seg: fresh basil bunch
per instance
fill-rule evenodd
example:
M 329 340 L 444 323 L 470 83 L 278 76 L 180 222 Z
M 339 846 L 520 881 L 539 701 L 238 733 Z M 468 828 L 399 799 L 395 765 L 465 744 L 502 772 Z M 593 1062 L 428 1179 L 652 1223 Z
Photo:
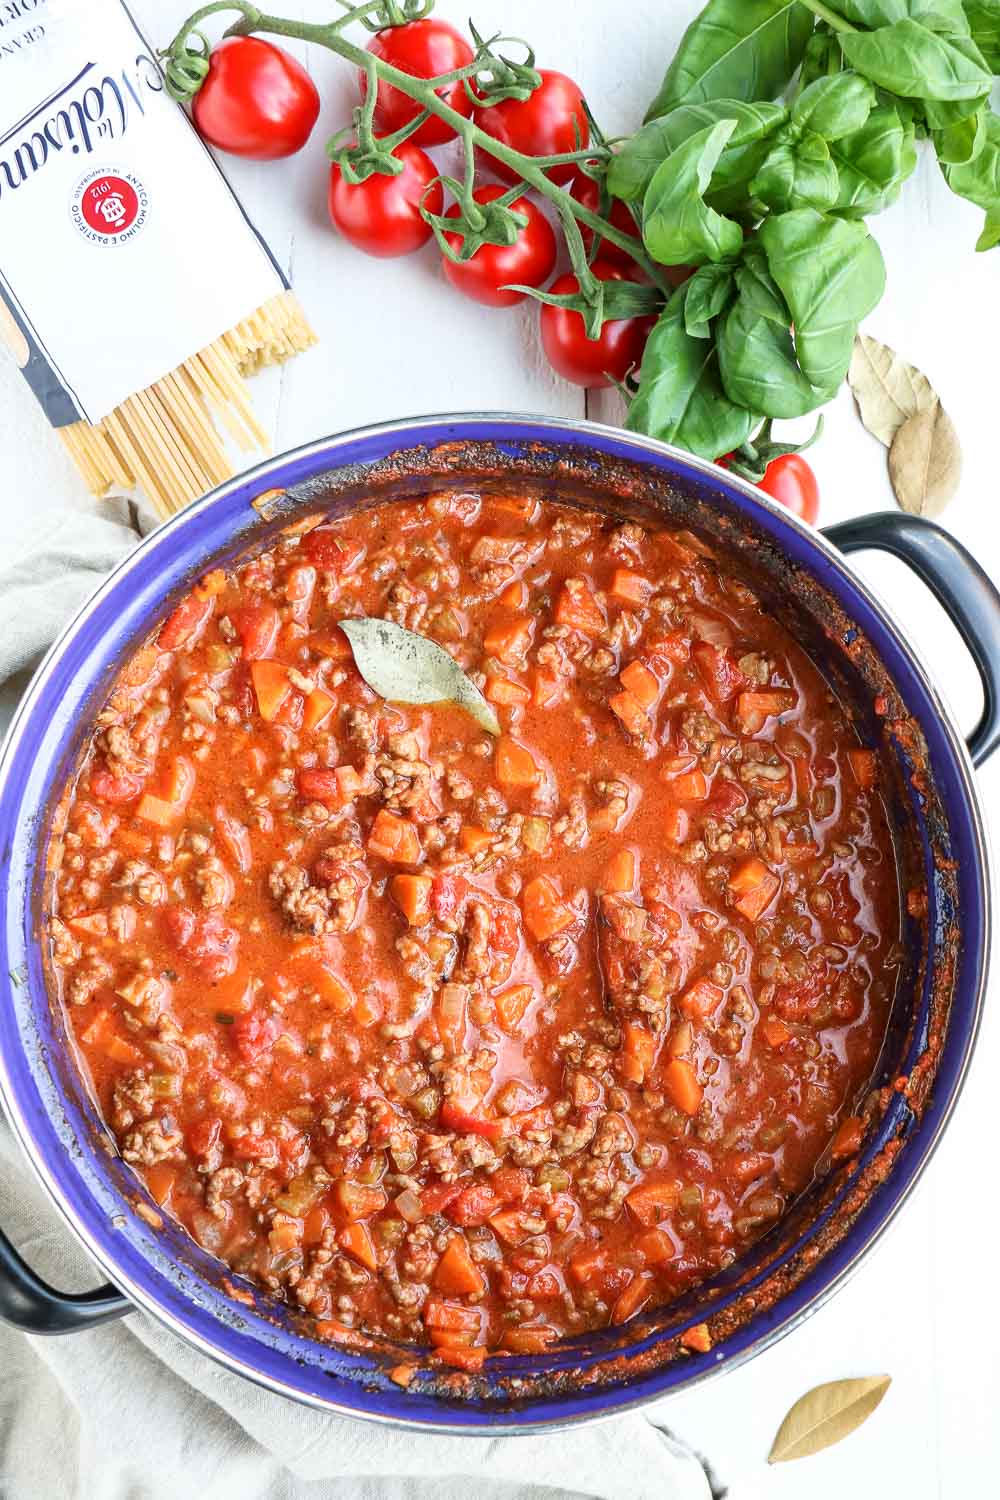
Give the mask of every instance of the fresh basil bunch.
M 846 376 L 857 327 L 879 302 L 886 282 L 881 252 L 862 220 L 892 204 L 916 166 L 918 140 L 929 139 L 952 189 L 987 212 L 979 250 L 1000 244 L 1000 120 L 988 104 L 995 71 L 1000 70 L 1000 0 L 736 0 L 710 0 L 686 33 L 640 131 L 621 145 L 607 169 L 607 191 L 633 206 L 649 255 L 662 265 L 698 268 L 667 304 L 647 345 L 627 424 L 713 459 L 744 446 L 765 420 L 803 415 L 828 402 Z

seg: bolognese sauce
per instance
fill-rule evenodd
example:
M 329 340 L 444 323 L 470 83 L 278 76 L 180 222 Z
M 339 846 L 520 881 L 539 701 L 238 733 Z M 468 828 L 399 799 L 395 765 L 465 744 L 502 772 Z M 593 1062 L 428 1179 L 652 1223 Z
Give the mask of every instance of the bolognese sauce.
M 49 925 L 58 984 L 104 1117 L 155 1200 L 228 1266 L 315 1318 L 320 1333 L 373 1332 L 435 1348 L 448 1363 L 475 1370 L 489 1351 L 538 1352 L 562 1336 L 627 1320 L 712 1276 L 776 1223 L 826 1159 L 856 1152 L 863 1134 L 857 1108 L 884 1036 L 899 958 L 898 882 L 876 762 L 810 657 L 693 534 L 610 519 L 530 494 L 453 491 L 374 507 L 292 537 L 231 571 L 210 571 L 127 664 L 99 717 L 69 801 Z M 360 675 L 340 621 L 360 616 L 390 620 L 448 649 L 497 712 L 498 736 L 451 703 L 411 706 L 381 700 Z

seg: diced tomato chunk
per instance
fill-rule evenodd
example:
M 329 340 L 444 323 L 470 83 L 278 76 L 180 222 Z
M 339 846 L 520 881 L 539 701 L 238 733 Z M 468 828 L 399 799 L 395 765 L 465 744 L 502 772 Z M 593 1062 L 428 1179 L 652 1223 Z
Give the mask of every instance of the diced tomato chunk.
M 606 626 L 606 616 L 592 589 L 585 579 L 578 577 L 567 578 L 557 601 L 555 617 L 557 623 L 592 635 L 599 634 Z
M 711 698 L 718 703 L 729 702 L 746 684 L 747 680 L 734 662 L 728 649 L 722 649 L 706 641 L 698 640 L 691 646 L 691 658 Z
M 877 759 L 874 751 L 869 749 L 850 749 L 847 753 L 849 762 L 856 782 L 859 788 L 866 791 L 871 789 L 875 786 L 877 778 Z
M 492 1213 L 496 1211 L 500 1203 L 499 1196 L 490 1179 L 475 1182 L 463 1188 L 459 1185 L 453 1198 L 448 1201 L 443 1210 L 452 1222 L 463 1227 L 479 1227 L 486 1223 Z
M 339 1207 L 350 1220 L 354 1221 L 366 1219 L 379 1212 L 386 1206 L 387 1196 L 383 1188 L 360 1183 L 342 1177 L 335 1185 L 334 1196 Z
M 483 648 L 486 654 L 510 666 L 522 663 L 532 645 L 536 623 L 533 616 L 525 614 L 498 621 L 487 632 L 483 641 Z
M 280 1026 L 276 1018 L 255 1011 L 237 1017 L 230 1029 L 234 1045 L 242 1061 L 252 1065 L 265 1053 L 270 1051 L 280 1032 Z
M 430 901 L 435 918 L 440 923 L 455 923 L 469 891 L 469 881 L 462 876 L 448 872 L 439 872 L 432 877 Z
M 427 1215 L 443 1213 L 453 1201 L 463 1190 L 461 1182 L 447 1182 L 439 1181 L 426 1185 L 420 1192 L 420 1201 L 423 1212 Z
M 718 818 L 728 817 L 748 804 L 749 798 L 744 788 L 734 781 L 722 779 L 717 776 L 706 805 L 705 811 Z
M 511 680 L 497 677 L 491 677 L 487 684 L 484 695 L 488 701 L 498 706 L 523 706 L 530 702 L 532 697 L 531 691 L 525 687 Z
M 319 527 L 307 533 L 302 539 L 300 547 L 309 562 L 322 571 L 332 572 L 339 575 L 351 571 L 364 556 L 364 547 L 359 543 L 340 536 L 333 528 Z
M 729 876 L 728 887 L 733 899 L 734 908 L 750 921 L 757 921 L 767 909 L 780 888 L 781 881 L 762 860 L 755 856 L 751 856 L 740 863 Z
M 721 987 L 704 978 L 700 978 L 688 986 L 678 1001 L 679 1007 L 690 1019 L 705 1020 L 713 1014 L 724 998 L 724 992 Z
M 760 1027 L 764 1039 L 772 1049 L 777 1050 L 784 1046 L 791 1038 L 793 1034 L 790 1028 L 779 1018 L 775 1016 L 767 1016 L 762 1021 Z
M 465 1105 L 455 1098 L 447 1098 L 441 1105 L 440 1117 L 443 1125 L 458 1132 L 479 1134 L 487 1139 L 498 1140 L 504 1135 L 503 1122 L 490 1119 L 480 1112 L 476 1105 Z
M 645 575 L 628 569 L 617 568 L 612 576 L 611 593 L 614 598 L 624 603 L 642 605 L 649 601 L 655 587 Z
M 255 602 L 246 605 L 234 614 L 233 622 L 242 642 L 244 658 L 249 661 L 270 657 L 273 653 L 281 623 L 280 617 L 274 605 L 264 602 Z
M 179 603 L 161 627 L 156 643 L 161 651 L 174 651 L 190 645 L 213 613 L 215 603 L 209 594 L 201 598 L 195 591 Z
M 110 772 L 106 770 L 97 770 L 91 773 L 89 784 L 90 794 L 98 800 L 110 804 L 124 803 L 134 800 L 143 791 L 143 782 L 141 778 L 127 771 Z
M 216 912 L 197 915 L 188 907 L 171 905 L 163 908 L 162 921 L 167 934 L 184 956 L 192 962 L 210 982 L 217 982 L 233 972 L 236 967 L 240 932 L 228 926 Z

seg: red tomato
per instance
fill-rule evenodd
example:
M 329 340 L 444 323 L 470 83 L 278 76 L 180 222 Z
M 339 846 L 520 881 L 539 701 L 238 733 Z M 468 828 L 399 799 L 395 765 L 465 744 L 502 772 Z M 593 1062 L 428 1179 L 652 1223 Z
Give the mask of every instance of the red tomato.
M 421 19 L 380 31 L 367 46 L 375 57 L 416 78 L 427 79 L 445 74 L 466 66 L 473 60 L 474 52 L 466 39 L 452 25 L 437 19 Z M 391 134 L 408 124 L 421 110 L 419 103 L 388 83 L 379 81 L 374 120 L 378 133 Z M 456 132 L 449 124 L 431 115 L 408 140 L 420 146 L 438 145 L 452 138 Z M 471 114 L 471 101 L 460 79 L 439 91 L 439 98 L 466 118 Z M 368 78 L 365 70 L 358 70 L 362 100 L 367 94 Z
M 422 247 L 431 236 L 432 231 L 419 212 L 423 201 L 432 213 L 441 214 L 445 198 L 434 163 L 420 147 L 406 141 L 396 148 L 395 154 L 404 162 L 404 170 L 397 175 L 374 174 L 361 183 L 353 185 L 346 182 L 336 162 L 331 165 L 329 188 L 329 212 L 334 225 L 357 248 L 373 256 L 387 258 L 409 254 Z
M 513 246 L 483 244 L 469 260 L 457 263 L 442 255 L 442 264 L 445 276 L 456 289 L 472 299 L 491 307 L 508 307 L 524 300 L 525 294 L 502 290 L 508 282 L 540 287 L 554 271 L 557 255 L 556 237 L 547 219 L 527 198 L 519 198 L 511 205 L 514 210 L 527 216 L 528 224 L 519 232 Z M 502 196 L 505 189 L 495 184 L 478 188 L 473 195 L 477 203 L 488 203 Z M 446 240 L 456 250 L 461 248 L 461 236 L 446 232 Z M 457 202 L 449 209 L 446 217 L 457 218 L 461 210 Z
M 815 525 L 819 511 L 819 488 L 814 472 L 805 459 L 799 454 L 782 455 L 770 463 L 759 486 L 766 493 L 810 525 Z
M 583 104 L 583 95 L 578 86 L 564 74 L 551 70 L 540 70 L 541 84 L 525 101 L 510 99 L 475 110 L 475 123 L 496 140 L 528 156 L 548 156 L 562 154 L 585 148 L 589 140 L 589 126 Z M 485 152 L 479 152 L 479 161 L 501 179 L 512 184 L 519 181 L 517 174 L 505 164 Z M 554 183 L 567 183 L 576 171 L 573 162 L 551 167 L 548 174 Z
M 540 323 L 542 344 L 551 365 L 565 379 L 587 388 L 598 388 L 610 385 L 613 379 L 622 380 L 631 368 L 639 363 L 646 340 L 655 322 L 652 316 L 634 317 L 606 322 L 596 340 L 588 339 L 583 319 L 578 311 L 543 304 Z M 592 267 L 594 274 L 603 280 L 629 279 L 621 269 L 598 260 Z M 579 291 L 579 282 L 575 275 L 567 274 L 557 279 L 550 289 L 553 294 L 561 295 Z
M 596 214 L 600 214 L 600 191 L 598 183 L 581 171 L 578 166 L 574 172 L 570 188 L 571 197 Z M 617 229 L 636 238 L 640 238 L 640 231 L 627 205 L 623 200 L 611 198 L 608 215 L 604 215 Z M 598 248 L 598 254 L 605 263 L 629 268 L 635 264 L 629 253 L 603 238 Z M 581 222 L 579 226 L 584 245 L 589 253 L 595 232 Z
M 277 46 L 254 37 L 235 37 L 224 40 L 211 51 L 209 71 L 192 103 L 194 123 L 203 138 L 223 151 L 260 161 L 291 156 L 305 144 L 317 120 L 320 107 L 319 93 L 308 74 L 295 58 Z

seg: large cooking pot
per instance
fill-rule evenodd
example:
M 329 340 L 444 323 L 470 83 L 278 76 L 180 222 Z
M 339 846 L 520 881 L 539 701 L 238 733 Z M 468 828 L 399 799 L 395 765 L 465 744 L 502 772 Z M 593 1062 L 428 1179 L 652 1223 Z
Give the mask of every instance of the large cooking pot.
M 341 1414 L 463 1432 L 532 1431 L 613 1413 L 690 1385 L 756 1354 L 806 1317 L 844 1281 L 892 1221 L 926 1165 L 952 1111 L 972 1054 L 983 1000 L 989 921 L 988 859 L 972 769 L 1000 743 L 1000 596 L 967 551 L 935 526 L 892 512 L 815 533 L 744 482 L 662 444 L 587 423 L 496 415 L 403 421 L 317 442 L 229 483 L 156 531 L 115 571 L 54 645 L 20 706 L 0 766 L 1 894 L 0 972 L 12 976 L 0 1013 L 0 1095 L 25 1152 L 66 1220 L 114 1284 L 82 1296 L 64 1295 L 36 1279 L 0 1234 L 0 1317 L 34 1332 L 70 1332 L 142 1307 L 203 1352 L 272 1390 Z M 143 1186 L 118 1156 L 73 1062 L 63 1015 L 49 1000 L 40 916 L 45 903 L 47 830 L 58 793 L 72 771 L 90 722 L 122 660 L 199 573 L 268 543 L 295 518 L 456 483 L 482 487 L 498 480 L 539 486 L 571 501 L 620 514 L 664 514 L 707 539 L 804 641 L 855 717 L 866 741 L 878 744 L 904 888 L 927 889 L 903 916 L 908 959 L 870 1101 L 872 1124 L 860 1159 L 822 1178 L 778 1227 L 735 1266 L 683 1301 L 618 1328 L 575 1338 L 540 1356 L 492 1359 L 481 1377 L 422 1375 L 402 1391 L 386 1375 L 400 1355 L 390 1347 L 354 1351 L 311 1339 L 306 1325 L 262 1292 L 237 1303 L 223 1285 L 225 1269 L 169 1220 L 159 1222 Z M 986 690 L 983 719 L 967 747 L 901 631 L 840 555 L 864 547 L 883 548 L 904 559 L 941 599 L 975 657 Z M 679 1333 L 707 1318 L 714 1338 L 710 1353 L 690 1354 L 680 1348 Z

